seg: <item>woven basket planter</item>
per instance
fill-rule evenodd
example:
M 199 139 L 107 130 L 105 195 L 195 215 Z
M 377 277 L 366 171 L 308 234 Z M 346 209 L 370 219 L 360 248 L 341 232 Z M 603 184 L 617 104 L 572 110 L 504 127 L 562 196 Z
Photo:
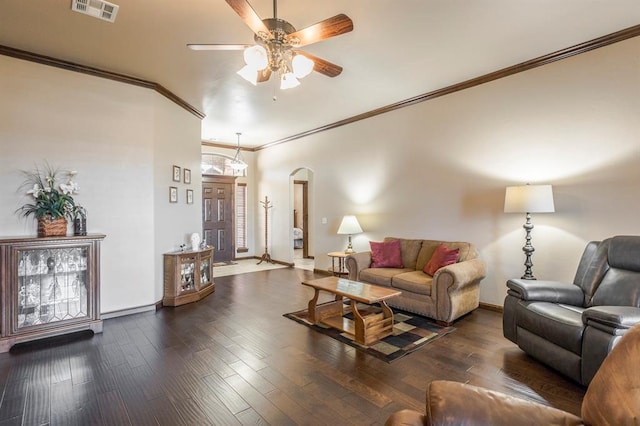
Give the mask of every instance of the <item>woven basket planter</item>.
M 53 219 L 52 221 L 49 216 L 38 218 L 38 222 L 37 233 L 38 237 L 53 237 L 66 236 L 67 232 L 67 220 L 64 218 Z

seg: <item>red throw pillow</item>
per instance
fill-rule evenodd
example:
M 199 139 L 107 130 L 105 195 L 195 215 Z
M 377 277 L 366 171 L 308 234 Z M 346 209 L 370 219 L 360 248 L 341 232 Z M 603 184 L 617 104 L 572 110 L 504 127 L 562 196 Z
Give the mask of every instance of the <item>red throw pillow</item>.
M 458 259 L 459 255 L 459 248 L 454 249 L 450 249 L 445 245 L 441 243 L 436 249 L 428 263 L 427 263 L 423 269 L 423 272 L 431 276 L 435 274 L 437 270 L 445 266 L 456 263 Z
M 401 250 L 400 239 L 387 242 L 370 242 L 372 261 L 371 267 L 376 268 L 403 268 L 403 265 L 401 255 Z

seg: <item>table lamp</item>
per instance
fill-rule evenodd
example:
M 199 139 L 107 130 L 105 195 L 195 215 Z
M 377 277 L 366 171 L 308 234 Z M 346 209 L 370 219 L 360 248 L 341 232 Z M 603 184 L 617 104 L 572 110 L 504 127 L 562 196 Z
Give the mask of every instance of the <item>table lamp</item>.
M 357 219 L 353 214 L 344 216 L 337 232 L 337 234 L 348 234 L 348 246 L 345 251 L 345 253 L 355 253 L 352 246 L 351 235 L 353 234 L 362 233 L 363 231 Z
M 506 187 L 504 209 L 504 213 L 526 213 L 526 221 L 523 227 L 526 232 L 525 246 L 521 249 L 525 252 L 525 272 L 521 279 L 535 280 L 532 270 L 533 264 L 531 260 L 532 254 L 535 250 L 531 243 L 531 231 L 534 227 L 531 221 L 531 213 L 546 213 L 555 211 L 554 206 L 553 194 L 551 185 L 528 185 Z

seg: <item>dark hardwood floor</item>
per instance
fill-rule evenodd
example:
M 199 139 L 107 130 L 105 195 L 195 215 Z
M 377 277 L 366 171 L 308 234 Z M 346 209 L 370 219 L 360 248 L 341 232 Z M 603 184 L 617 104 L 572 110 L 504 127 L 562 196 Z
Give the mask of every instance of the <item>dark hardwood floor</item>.
M 552 406 L 578 414 L 584 389 L 526 356 L 513 344 L 502 337 L 500 313 L 480 309 L 456 322 L 456 331 L 391 364 L 386 363 L 285 318 L 281 314 L 305 308 L 312 290 L 299 284 L 302 279 L 314 277 L 312 272 L 288 268 L 216 278 L 216 292 L 201 301 L 181 307 L 105 320 L 103 334 L 25 345 L 0 356 L 0 425 L 171 425 L 298 424 L 357 425 L 382 424 L 391 413 L 404 408 L 423 410 L 426 384 L 433 379 L 445 379 L 475 384 Z

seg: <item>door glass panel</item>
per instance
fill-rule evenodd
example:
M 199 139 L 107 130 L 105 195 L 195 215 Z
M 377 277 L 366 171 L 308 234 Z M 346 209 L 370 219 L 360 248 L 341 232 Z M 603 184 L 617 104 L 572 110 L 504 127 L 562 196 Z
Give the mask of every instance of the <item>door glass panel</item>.
M 219 251 L 224 251 L 226 246 L 225 245 L 225 240 L 226 234 L 224 230 L 218 230 L 217 235 L 217 240 L 218 244 L 217 249 Z
M 213 175 L 236 176 L 246 176 L 246 170 L 234 170 L 231 165 L 233 157 L 226 156 L 218 154 L 202 154 L 201 169 L 203 175 Z
M 204 221 L 206 222 L 210 222 L 211 220 L 211 211 L 212 207 L 211 203 L 211 199 L 205 199 L 204 202 Z
M 221 222 L 225 220 L 225 210 L 224 205 L 225 207 L 224 199 L 218 199 L 217 202 L 218 206 L 217 213 L 217 219 L 220 223 Z
M 214 245 L 212 239 L 212 231 L 210 230 L 205 230 L 204 233 L 204 239 L 206 243 L 207 246 L 212 246 Z

